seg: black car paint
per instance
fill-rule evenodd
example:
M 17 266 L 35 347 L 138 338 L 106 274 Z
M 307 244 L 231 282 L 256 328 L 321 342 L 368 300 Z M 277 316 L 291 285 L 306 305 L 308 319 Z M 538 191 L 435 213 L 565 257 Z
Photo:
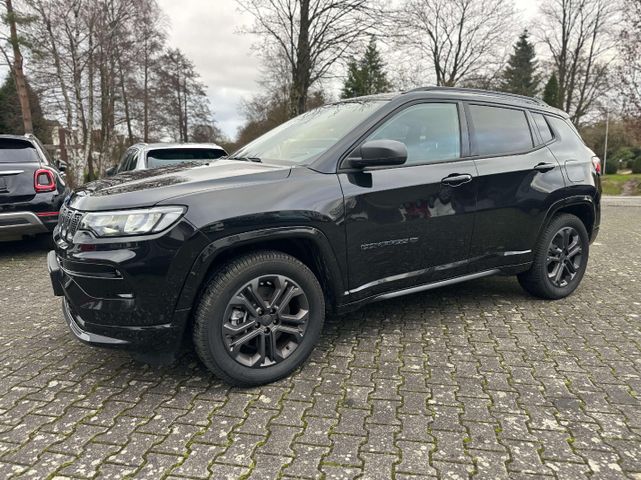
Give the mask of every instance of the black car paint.
M 64 173 L 54 164 L 47 159 L 43 147 L 35 137 L 28 136 L 0 135 L 0 142 L 4 139 L 14 141 L 25 142 L 31 145 L 37 155 L 37 162 L 0 162 L 0 176 L 4 181 L 3 188 L 0 192 L 0 240 L 18 238 L 24 234 L 52 232 L 58 222 L 58 213 L 64 200 L 70 193 L 70 189 L 66 183 Z M 52 173 L 57 188 L 50 192 L 36 192 L 34 186 L 34 175 L 37 170 L 45 167 Z M 40 224 L 36 225 L 24 225 L 16 224 L 12 225 L 8 222 L 2 222 L 3 214 L 18 214 L 30 212 L 36 214 L 51 213 L 46 216 L 38 216 Z M 3 226 L 12 228 L 2 229 Z
M 182 220 L 168 231 L 157 234 L 117 239 L 99 239 L 79 230 L 71 241 L 53 232 L 57 246 L 49 265 L 54 284 L 59 282 L 63 290 L 66 317 L 76 336 L 89 343 L 142 351 L 175 352 L 182 339 L 200 291 L 211 272 L 233 249 L 302 245 L 320 278 L 335 310 L 344 311 L 417 285 L 439 285 L 469 275 L 479 276 L 500 271 L 512 274 L 529 268 L 533 246 L 546 221 L 557 209 L 579 206 L 592 212 L 592 239 L 598 230 L 600 185 L 591 163 L 592 154 L 587 147 L 574 159 L 583 179 L 570 182 L 561 149 L 542 144 L 537 133 L 532 150 L 514 155 L 484 158 L 473 155 L 470 127 L 461 111 L 462 159 L 423 165 L 358 170 L 350 168 L 346 159 L 373 128 L 401 109 L 419 102 L 439 101 L 452 102 L 480 101 L 474 93 L 427 91 L 398 95 L 309 165 L 291 166 L 224 160 L 202 167 L 175 166 L 121 175 L 87 185 L 73 195 L 67 207 L 81 211 L 114 210 L 157 205 L 181 205 L 188 208 Z M 482 96 L 481 102 L 542 111 L 548 115 L 561 116 L 559 111 L 501 97 Z M 452 176 L 466 180 L 460 185 L 447 184 Z M 543 162 L 552 166 L 544 171 L 534 168 Z

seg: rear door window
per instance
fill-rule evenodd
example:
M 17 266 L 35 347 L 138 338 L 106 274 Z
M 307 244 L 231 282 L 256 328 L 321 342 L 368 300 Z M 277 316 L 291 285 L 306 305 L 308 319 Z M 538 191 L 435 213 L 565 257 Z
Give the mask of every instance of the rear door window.
M 491 156 L 523 152 L 533 148 L 533 141 L 525 111 L 517 109 L 491 106 L 469 104 L 469 110 L 471 119 L 474 147 L 473 145 L 474 154 L 482 156 Z
M 535 124 L 541 136 L 543 143 L 546 143 L 552 140 L 554 137 L 549 125 L 542 114 L 536 113 L 531 112 Z
M 188 149 L 182 148 L 168 148 L 149 151 L 147 155 L 147 168 L 155 168 L 163 166 L 195 161 L 205 162 L 211 160 L 215 160 L 227 154 L 223 149 L 207 148 L 192 148 Z
M 5 163 L 38 163 L 39 159 L 38 154 L 34 146 L 29 142 L 16 139 L 0 139 L 0 164 Z

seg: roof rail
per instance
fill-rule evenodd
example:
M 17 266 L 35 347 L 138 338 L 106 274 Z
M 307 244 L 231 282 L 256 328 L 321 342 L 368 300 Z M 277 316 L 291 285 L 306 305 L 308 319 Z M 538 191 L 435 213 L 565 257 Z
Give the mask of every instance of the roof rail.
M 430 86 L 428 87 L 420 87 L 406 91 L 406 93 L 421 91 L 449 91 L 465 93 L 473 93 L 490 96 L 502 96 L 514 98 L 529 103 L 531 103 L 543 106 L 549 106 L 547 103 L 539 99 L 518 94 L 480 89 L 471 88 L 436 86 Z

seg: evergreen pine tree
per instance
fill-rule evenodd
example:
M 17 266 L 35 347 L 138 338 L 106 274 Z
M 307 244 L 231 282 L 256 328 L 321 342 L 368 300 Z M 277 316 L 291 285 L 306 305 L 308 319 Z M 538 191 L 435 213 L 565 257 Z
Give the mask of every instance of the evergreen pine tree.
M 372 38 L 363 56 L 360 60 L 353 59 L 348 65 L 348 74 L 342 90 L 341 98 L 349 98 L 380 93 L 388 92 L 391 86 L 384 70 L 384 63 L 378 50 L 374 38 Z
M 538 63 L 535 58 L 536 57 L 534 46 L 528 39 L 529 35 L 526 29 L 520 36 L 508 61 L 508 65 L 503 73 L 503 77 L 500 88 L 503 91 L 533 97 L 537 93 L 540 81 L 540 77 L 537 73 Z
M 24 127 L 20 104 L 13 75 L 9 74 L 5 79 L 4 83 L 0 86 L 0 134 L 24 134 Z M 27 82 L 27 88 L 32 116 L 34 135 L 44 143 L 49 143 L 51 140 L 51 134 L 49 126 L 43 114 L 37 94 L 33 90 Z
M 555 107 L 560 108 L 559 101 L 559 86 L 557 77 L 555 72 L 553 72 L 549 79 L 544 88 L 543 96 L 543 100 L 549 105 Z

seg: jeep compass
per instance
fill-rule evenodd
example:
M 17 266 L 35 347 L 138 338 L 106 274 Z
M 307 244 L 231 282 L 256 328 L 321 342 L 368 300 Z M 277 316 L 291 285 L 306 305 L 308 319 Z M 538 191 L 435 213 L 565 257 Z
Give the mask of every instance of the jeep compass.
M 312 110 L 272 130 L 230 156 L 206 165 L 173 165 L 152 170 L 127 172 L 91 183 L 75 191 L 64 204 L 54 235 L 56 247 L 47 257 L 54 293 L 63 297 L 63 313 L 73 335 L 91 345 L 127 349 L 140 358 L 172 357 L 185 339 L 190 340 L 206 366 L 229 383 L 246 386 L 276 381 L 296 369 L 310 354 L 320 336 L 326 312 L 344 312 L 364 304 L 496 274 L 515 275 L 527 293 L 546 299 L 563 299 L 577 288 L 586 270 L 590 244 L 598 232 L 600 219 L 600 162 L 583 142 L 566 114 L 533 98 L 478 90 L 433 87 L 347 100 Z

